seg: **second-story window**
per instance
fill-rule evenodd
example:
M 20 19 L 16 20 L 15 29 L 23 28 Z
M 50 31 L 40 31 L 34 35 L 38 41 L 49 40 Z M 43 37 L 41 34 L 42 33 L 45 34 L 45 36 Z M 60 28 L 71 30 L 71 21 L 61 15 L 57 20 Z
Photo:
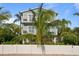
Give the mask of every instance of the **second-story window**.
M 32 21 L 33 15 L 30 14 L 29 17 L 29 21 Z

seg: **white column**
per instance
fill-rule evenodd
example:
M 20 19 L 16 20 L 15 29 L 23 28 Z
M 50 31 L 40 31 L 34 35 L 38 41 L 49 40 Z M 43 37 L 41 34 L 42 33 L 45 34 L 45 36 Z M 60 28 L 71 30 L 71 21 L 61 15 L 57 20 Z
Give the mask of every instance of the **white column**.
M 54 41 L 55 44 L 57 41 L 55 36 L 53 41 Z

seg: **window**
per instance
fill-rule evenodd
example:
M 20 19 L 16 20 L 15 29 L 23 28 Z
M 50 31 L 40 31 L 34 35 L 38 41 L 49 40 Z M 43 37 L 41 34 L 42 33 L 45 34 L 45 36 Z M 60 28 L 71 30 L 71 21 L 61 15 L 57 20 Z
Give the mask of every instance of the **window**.
M 29 32 L 34 33 L 34 26 L 29 26 Z
M 32 21 L 33 15 L 29 15 L 29 21 Z
M 27 19 L 23 19 L 23 21 L 27 21 Z
M 32 33 L 34 33 L 34 26 L 32 26 Z

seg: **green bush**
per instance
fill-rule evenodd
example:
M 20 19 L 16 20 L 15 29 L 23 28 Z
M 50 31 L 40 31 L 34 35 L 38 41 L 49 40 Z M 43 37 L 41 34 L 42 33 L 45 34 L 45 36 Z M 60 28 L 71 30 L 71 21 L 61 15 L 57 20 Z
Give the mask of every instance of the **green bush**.
M 62 42 L 63 40 L 64 44 L 69 45 L 77 45 L 79 43 L 79 39 L 75 34 L 71 33 L 68 33 L 64 34 Z

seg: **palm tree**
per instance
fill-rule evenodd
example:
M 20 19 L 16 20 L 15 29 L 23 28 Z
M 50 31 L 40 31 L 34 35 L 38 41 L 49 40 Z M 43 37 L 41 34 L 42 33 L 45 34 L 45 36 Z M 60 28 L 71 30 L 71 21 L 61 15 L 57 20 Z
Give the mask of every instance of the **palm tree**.
M 14 15 L 17 17 L 14 21 L 14 23 L 19 21 L 20 23 L 20 30 L 21 28 L 21 13 L 19 11 L 19 14 Z M 20 36 L 21 34 L 21 29 L 20 31 Z
M 45 49 L 44 45 L 45 41 L 45 36 L 47 36 L 49 26 L 48 28 L 48 20 L 49 22 L 49 23 L 54 20 L 54 18 L 57 14 L 57 13 L 51 10 L 47 10 L 42 8 L 43 6 L 43 4 L 41 4 L 36 13 L 34 10 L 30 10 L 33 14 L 34 16 L 33 17 L 34 25 L 36 28 L 36 43 L 39 45 L 41 45 L 43 55 L 44 53 L 45 55 Z M 35 17 L 36 15 L 37 17 L 36 19 Z
M 79 27 L 75 27 L 73 30 L 73 34 L 74 32 L 78 37 L 79 35 Z
M 57 13 L 51 10 L 47 10 L 42 8 L 43 6 L 43 4 L 41 4 L 39 8 L 38 7 L 37 11 L 31 10 L 30 8 L 29 12 L 30 10 L 33 14 L 33 26 L 37 27 L 36 28 L 36 37 L 35 35 L 36 39 L 35 37 L 36 43 L 37 45 L 41 45 L 43 54 L 45 54 L 45 50 L 44 43 L 45 43 L 44 38 L 47 34 L 49 32 L 47 31 L 48 27 L 47 28 L 48 24 L 47 26 L 49 20 L 49 22 L 52 20 L 54 20 L 54 18 L 57 14 Z M 23 37 L 25 36 L 26 36 L 27 39 L 29 34 L 27 34 L 25 35 Z M 22 36 L 20 34 L 19 38 L 21 38 Z M 31 36 L 32 39 L 34 35 L 32 33 L 33 36 Z
M 11 16 L 10 12 L 2 9 L 4 8 L 2 7 L 0 7 L 0 23 L 3 23 L 1 22 L 5 20 L 9 20 L 9 19 Z
M 35 23 L 34 26 L 35 24 L 36 29 L 37 33 L 36 31 L 37 35 L 36 34 L 37 38 L 37 42 L 36 40 L 37 44 L 39 44 L 43 45 L 44 43 L 43 38 L 44 40 L 43 36 L 45 36 L 47 31 L 46 29 L 48 28 L 46 24 L 47 24 L 47 21 L 51 22 L 50 21 L 54 19 L 50 19 L 56 16 L 56 13 L 55 12 L 50 10 L 46 10 L 42 8 L 43 4 L 42 3 L 38 10 L 38 15 L 35 11 L 31 10 L 29 11 L 33 11 L 32 12 L 34 16 L 37 15 L 37 18 L 33 18 L 33 19 Z
M 68 28 L 68 24 L 70 24 L 72 23 L 68 20 L 63 19 L 61 20 L 57 19 L 59 20 L 56 20 L 50 23 L 51 25 L 56 27 L 58 31 L 57 32 L 57 40 L 60 41 L 61 41 L 61 34 L 64 32 L 69 32 L 70 30 L 70 28 Z
M 9 20 L 9 19 L 11 16 L 10 12 L 3 9 L 3 7 L 0 7 L 0 34 L 0 39 L 4 40 L 3 39 L 4 37 L 3 36 L 5 33 L 4 29 L 2 28 L 3 26 L 1 26 L 2 25 L 4 25 L 1 23 L 5 20 Z

